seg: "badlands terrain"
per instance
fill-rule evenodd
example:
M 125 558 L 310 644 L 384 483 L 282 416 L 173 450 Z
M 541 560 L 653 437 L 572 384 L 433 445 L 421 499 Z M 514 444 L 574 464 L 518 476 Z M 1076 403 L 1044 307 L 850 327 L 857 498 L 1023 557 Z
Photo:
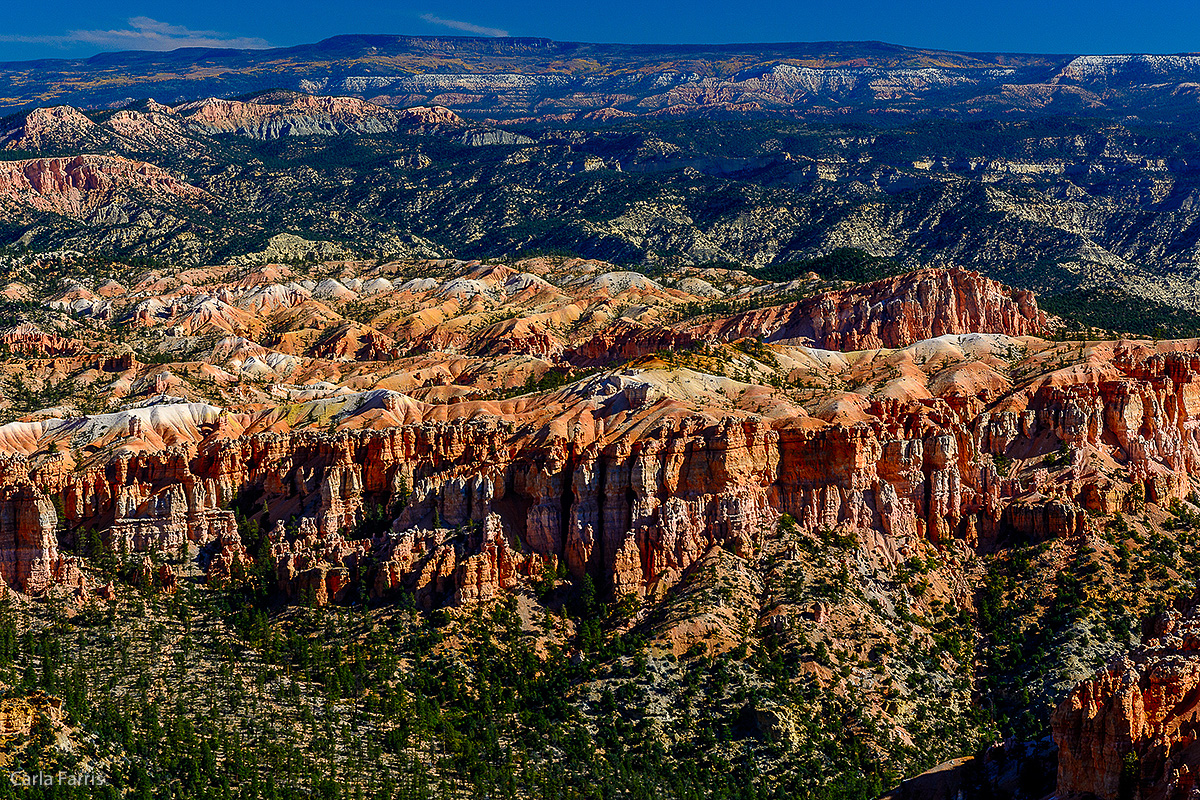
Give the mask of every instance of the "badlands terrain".
M 513 260 L 322 260 L 169 268 L 26 256 L 5 277 L 0 448 L 0 575 L 6 585 L 0 655 L 7 764 L 100 771 L 118 793 L 163 797 L 438 796 L 589 797 L 596 791 L 659 797 L 946 797 L 1188 796 L 1194 784 L 1196 641 L 1191 597 L 1197 572 L 1200 341 L 1062 336 L 1069 326 L 1040 309 L 1034 296 L 963 269 L 926 269 L 860 284 L 810 272 L 773 284 L 737 268 L 679 268 L 657 279 L 598 261 L 555 256 Z
M 708 798 L 1178 800 L 1195 797 L 1200 680 L 1200 302 L 1197 56 L 961 54 L 864 42 L 679 48 L 377 35 L 267 51 L 186 50 L 0 65 L 0 257 L 0 774 L 88 774 L 104 786 L 0 788 L 0 796 L 282 800 L 318 798 Z
M 402 106 L 354 97 L 274 90 L 228 100 L 210 95 L 187 101 L 128 100 L 112 109 L 58 103 L 25 110 L 0 121 L 0 257 L 59 252 L 170 266 L 295 259 L 517 259 L 550 254 L 596 259 L 643 271 L 671 271 L 675 265 L 747 268 L 762 279 L 779 280 L 809 271 L 806 262 L 846 248 L 870 255 L 892 274 L 930 266 L 967 267 L 1042 296 L 1048 307 L 1097 327 L 1165 338 L 1200 332 L 1198 238 L 1200 234 L 1200 139 L 1187 125 L 1146 125 L 1125 114 L 910 120 L 795 119 L 746 115 L 703 121 L 663 117 L 497 120 L 441 105 L 447 97 L 406 97 Z

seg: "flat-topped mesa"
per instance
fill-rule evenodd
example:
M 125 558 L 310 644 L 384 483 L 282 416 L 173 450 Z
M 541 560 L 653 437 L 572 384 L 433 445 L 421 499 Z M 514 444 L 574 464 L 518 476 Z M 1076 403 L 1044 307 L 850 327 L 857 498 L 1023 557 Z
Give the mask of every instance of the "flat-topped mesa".
M 853 351 L 884 347 L 893 348 L 948 334 L 971 333 L 999 333 L 1013 336 L 1040 335 L 1047 331 L 1047 320 L 1031 292 L 1010 289 L 973 271 L 956 268 L 948 269 L 927 269 L 884 279 L 842 291 L 830 292 L 789 304 L 752 310 L 687 329 L 694 335 L 730 341 L 745 337 L 757 337 L 769 342 L 793 342 L 831 350 Z
M 1129 797 L 1181 800 L 1192 797 L 1200 784 L 1200 611 L 1194 606 L 1184 614 L 1174 609 L 1159 615 L 1141 648 L 1112 661 L 1109 665 L 1075 687 L 1056 709 L 1052 719 L 1054 739 L 1059 749 L 1057 797 L 1087 796 L 1107 800 Z

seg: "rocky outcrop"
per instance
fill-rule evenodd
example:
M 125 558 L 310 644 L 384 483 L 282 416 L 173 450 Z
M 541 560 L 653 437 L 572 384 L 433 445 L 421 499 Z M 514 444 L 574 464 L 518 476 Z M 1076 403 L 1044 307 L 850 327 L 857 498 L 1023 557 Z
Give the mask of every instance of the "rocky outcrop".
M 354 592 L 359 588 L 360 566 L 372 549 L 370 540 L 346 540 L 339 531 L 331 531 L 322 536 L 311 518 L 306 518 L 300 522 L 298 533 L 291 535 L 279 529 L 272 538 L 271 556 L 279 590 L 291 600 L 322 605 L 354 599 Z
M 463 145 L 474 147 L 497 145 L 528 145 L 533 144 L 534 140 L 526 136 L 501 129 L 487 129 L 483 130 L 473 130 L 465 132 L 460 140 Z
M 34 486 L 26 484 L 0 489 L 0 577 L 6 585 L 21 592 L 32 593 L 42 592 L 52 584 L 60 560 L 58 550 L 58 516 L 50 497 Z
M 165 196 L 193 204 L 210 198 L 206 192 L 179 179 L 158 166 L 117 156 L 97 155 L 82 155 L 68 158 L 42 158 L 30 160 L 0 162 L 0 204 L 23 206 L 42 212 L 51 212 L 79 219 L 85 218 L 102 206 L 121 196 L 131 193 Z
M 160 591 L 164 593 L 174 593 L 178 588 L 178 577 L 170 564 L 166 563 L 156 563 L 150 555 L 145 555 L 134 566 L 130 579 L 133 584 L 147 591 Z
M 1193 797 L 1200 782 L 1200 617 L 1195 606 L 1184 615 L 1175 609 L 1160 615 L 1143 647 L 1119 658 L 1072 690 L 1053 715 L 1054 738 L 1059 747 L 1058 796 L 1065 798 L 1086 795 L 1108 800 L 1128 797 L 1176 800 Z
M 704 334 L 688 331 L 679 331 L 664 327 L 632 323 L 622 323 L 613 326 L 571 349 L 565 356 L 569 362 L 584 366 L 610 364 L 639 358 L 662 351 L 685 350 L 705 341 Z
M 78 354 L 87 350 L 87 344 L 78 340 L 44 332 L 32 323 L 24 322 L 0 332 L 0 347 L 5 347 L 12 352 L 30 356 L 51 357 Z
M 63 716 L 61 699 L 37 692 L 27 696 L 10 696 L 0 700 L 0 740 L 6 744 L 15 739 L 19 741 L 27 740 L 35 724 L 40 720 L 45 719 L 53 723 L 61 722 Z
M 1120 376 L 1057 388 L 1049 382 L 1020 395 L 1023 411 L 966 397 L 865 401 L 856 420 L 827 422 L 794 412 L 771 418 L 742 412 L 717 415 L 682 411 L 649 382 L 635 400 L 625 383 L 604 383 L 561 408 L 543 404 L 539 423 L 521 428 L 497 405 L 462 403 L 454 419 L 398 419 L 421 408 L 392 398 L 376 411 L 397 420 L 382 428 L 325 433 L 302 431 L 207 438 L 126 454 L 121 460 L 76 472 L 46 470 L 30 485 L 25 459 L 13 457 L 3 479 L 13 485 L 4 508 L 13 564 L 5 578 L 14 587 L 44 586 L 55 556 L 53 509 L 45 492 L 62 496 L 68 526 L 106 525 L 108 542 L 117 552 L 175 551 L 187 542 L 218 542 L 217 573 L 227 575 L 244 556 L 227 504 L 243 492 L 258 494 L 269 507 L 271 522 L 298 515 L 299 529 L 275 528 L 271 553 L 280 587 L 289 597 L 336 601 L 365 579 L 378 590 L 414 586 L 430 601 L 474 602 L 561 560 L 576 576 L 588 573 L 612 593 L 640 595 L 670 586 L 714 544 L 749 555 L 782 512 L 792 515 L 802 528 L 858 530 L 889 560 L 903 561 L 925 543 L 959 538 L 982 548 L 1006 535 L 1028 540 L 1077 535 L 1088 523 L 1081 507 L 1101 496 L 1123 504 L 1130 484 L 1162 502 L 1185 495 L 1200 458 L 1194 432 L 1195 406 L 1186 399 L 1200 376 L 1200 359 L 1184 353 L 1137 355 L 1135 346 L 1115 353 Z M 1060 451 L 1060 442 L 1083 454 L 1016 480 L 1000 473 L 995 458 L 1028 457 L 1032 447 Z M 347 538 L 377 504 L 390 508 L 395 537 Z M 1112 474 L 1089 467 L 1088 452 L 1119 458 L 1118 477 L 1126 488 L 1115 494 Z M 454 529 L 462 531 L 461 547 L 446 545 Z M 411 487 L 400 506 L 394 505 L 402 487 Z
M 473 531 L 468 544 L 468 555 L 456 566 L 454 575 L 455 591 L 453 601 L 458 604 L 486 602 L 501 597 L 503 590 L 510 589 L 521 581 L 539 577 L 546 568 L 554 569 L 556 558 L 552 556 L 547 560 L 535 553 L 522 553 L 512 548 L 503 529 L 500 516 L 494 513 L 488 515 L 480 526 Z
M 232 530 L 224 531 L 214 539 L 212 546 L 214 552 L 210 555 L 206 568 L 206 579 L 210 585 L 220 586 L 236 582 L 245 576 L 247 567 L 253 562 L 248 554 L 235 525 Z
M 792 304 L 677 329 L 652 323 L 688 297 L 635 274 L 606 272 L 599 261 L 530 262 L 515 265 L 457 264 L 445 280 L 361 278 L 347 268 L 339 284 L 389 307 L 368 325 L 346 321 L 313 295 L 320 285 L 275 266 L 227 278 L 233 267 L 189 271 L 179 290 L 162 274 L 146 275 L 138 291 L 166 293 L 135 302 L 125 316 L 135 336 L 169 321 L 173 339 L 219 333 L 204 364 L 151 365 L 93 355 L 55 358 L 38 367 L 49 381 L 88 370 L 129 369 L 92 376 L 136 400 L 119 411 L 72 419 L 40 418 L 0 426 L 0 484 L 8 527 L 6 584 L 24 591 L 45 589 L 59 567 L 51 497 L 60 498 L 64 534 L 95 528 L 117 554 L 204 552 L 212 582 L 236 580 L 254 566 L 291 599 L 328 602 L 407 589 L 424 605 L 479 602 L 558 565 L 614 596 L 648 596 L 670 588 L 713 547 L 751 558 L 785 512 L 804 530 L 852 532 L 879 561 L 893 564 L 955 540 L 983 551 L 1003 543 L 1075 536 L 1090 529 L 1089 511 L 1108 513 L 1187 496 L 1200 463 L 1200 342 L 1053 344 L 1024 336 L 1045 322 L 1032 299 L 961 269 L 917 272 Z M 844 354 L 798 344 L 723 343 L 747 333 L 794 342 L 803 318 L 808 340 L 872 349 Z M 279 334 L 281 353 L 246 337 L 262 335 L 262 315 L 325 326 Z M 625 368 L 572 379 L 570 358 L 593 362 L 636 356 L 642 347 L 654 354 Z M 234 502 L 271 535 L 265 542 L 242 542 L 231 506 Z M 194 382 L 224 397 L 230 409 L 165 395 L 196 391 Z M 440 353 L 405 353 L 409 345 L 436 341 Z M 566 290 L 541 278 L 555 265 Z M 520 327 L 506 324 L 522 309 L 533 309 Z
M 958 269 L 929 269 L 865 284 L 848 290 L 824 293 L 803 301 L 757 309 L 696 324 L 671 327 L 620 321 L 567 351 L 564 357 L 573 364 L 588 365 L 613 363 L 658 353 L 693 348 L 706 343 L 735 341 L 746 337 L 832 350 L 853 351 L 884 347 L 894 348 L 945 335 L 972 333 L 1002 333 L 1015 336 L 1044 334 L 1047 329 L 1047 319 L 1031 293 L 1010 289 L 973 271 Z
M 101 142 L 104 138 L 100 127 L 80 111 L 70 106 L 59 106 L 35 109 L 24 116 L 15 126 L 0 132 L 0 149 L 36 152 L 45 150 L 62 152 L 79 150 Z
M 353 97 L 318 96 L 292 92 L 274 92 L 246 101 L 211 98 L 177 107 L 174 111 L 191 124 L 208 133 L 226 134 L 230 133 L 266 140 L 295 136 L 383 133 L 424 126 L 440 126 L 459 127 L 464 123 L 457 115 L 443 107 L 416 107 L 399 110 L 384 107 Z M 514 136 L 506 131 L 498 131 L 502 136 Z
M 977 273 L 960 269 L 932 269 L 881 280 L 841 292 L 832 292 L 792 304 L 753 310 L 725 319 L 719 319 L 688 331 L 696 336 L 731 341 L 747 336 L 758 337 L 768 342 L 789 341 L 832 350 L 861 350 L 882 347 L 897 347 L 948 334 L 1002 332 L 1013 336 L 1044 334 L 1047 320 L 1030 292 L 1009 289 Z

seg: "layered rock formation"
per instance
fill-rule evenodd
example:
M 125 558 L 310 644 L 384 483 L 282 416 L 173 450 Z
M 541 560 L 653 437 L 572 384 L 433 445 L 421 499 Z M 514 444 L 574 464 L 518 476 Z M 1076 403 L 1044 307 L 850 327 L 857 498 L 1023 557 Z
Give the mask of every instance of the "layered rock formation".
M 21 161 L 0 161 L 0 202 L 12 206 L 27 206 L 37 211 L 58 213 L 68 217 L 85 218 L 101 206 L 112 201 L 124 193 L 137 192 L 170 197 L 189 203 L 197 203 L 210 197 L 203 190 L 178 179 L 167 171 L 154 165 L 117 156 L 84 155 L 67 158 L 43 158 Z
M 50 499 L 35 486 L 24 483 L 7 486 L 0 500 L 0 576 L 6 585 L 19 591 L 30 593 L 41 593 L 52 584 L 60 561 L 58 551 L 58 516 Z
M 504 545 L 507 536 L 547 562 L 562 560 L 575 575 L 591 574 L 614 595 L 640 595 L 667 587 L 714 544 L 749 554 L 781 512 L 791 514 L 803 528 L 859 530 L 891 561 L 902 561 L 928 543 L 960 538 L 980 547 L 1008 534 L 1032 539 L 1069 535 L 1087 523 L 1082 507 L 1099 502 L 1110 511 L 1124 509 L 1130 481 L 1160 503 L 1187 493 L 1198 459 L 1187 398 L 1196 375 L 1193 354 L 1156 354 L 1144 346 L 1126 345 L 1115 356 L 1129 370 L 1060 390 L 1052 379 L 986 407 L 978 396 L 953 395 L 911 400 L 863 400 L 854 419 L 825 422 L 761 390 L 746 401 L 773 407 L 765 416 L 734 408 L 723 414 L 689 412 L 671 397 L 670 383 L 595 381 L 548 398 L 540 408 L 468 402 L 446 407 L 410 406 L 383 429 L 222 436 L 211 426 L 199 441 L 128 452 L 116 460 L 75 471 L 41 469 L 30 484 L 31 461 L 14 456 L 4 474 L 13 491 L 3 505 L 11 543 L 9 584 L 33 591 L 46 586 L 54 559 L 53 510 L 42 491 L 62 496 L 68 526 L 107 525 L 109 545 L 122 552 L 175 551 L 185 542 L 216 543 L 226 564 L 237 554 L 232 516 L 222 508 L 246 491 L 262 495 L 273 520 L 302 517 L 297 535 L 278 533 L 272 556 L 288 595 L 335 599 L 360 578 L 356 568 L 368 553 L 386 564 L 387 578 L 371 579 L 374 587 L 433 584 L 438 598 L 485 599 L 510 583 L 513 574 L 537 575 L 540 568 Z M 392 506 L 406 485 L 412 491 L 393 512 L 399 539 L 345 539 L 374 502 Z M 464 539 L 466 559 L 433 541 L 450 533 L 404 533 L 429 524 L 458 527 L 486 521 L 484 536 Z M 1040 465 L 1039 451 L 1057 452 L 1064 441 L 1075 449 L 1071 460 L 1053 472 Z M 994 458 L 1036 458 L 1030 470 L 1001 473 Z
M 11 351 L 34 356 L 51 357 L 76 354 L 86 351 L 87 345 L 81 341 L 43 332 L 31 323 L 21 323 L 0 333 L 0 346 L 6 347 Z
M 94 145 L 103 137 L 99 135 L 99 126 L 77 109 L 69 105 L 34 109 L 14 126 L 0 133 L 0 149 L 29 151 L 50 150 L 66 151 L 83 149 Z
M 461 127 L 465 123 L 457 115 L 443 107 L 417 107 L 400 110 L 387 108 L 352 97 L 330 97 L 288 92 L 275 92 L 246 101 L 224 100 L 212 98 L 178 106 L 173 111 L 199 129 L 209 133 L 233 133 L 260 139 L 277 139 L 284 136 L 337 135 L 347 133 L 365 134 L 387 132 L 427 125 Z
M 1039 311 L 1031 293 L 1011 290 L 976 273 L 960 270 L 934 270 L 883 280 L 843 292 L 829 293 L 793 304 L 753 310 L 694 329 L 695 335 L 732 340 L 747 336 L 805 344 L 817 348 L 854 351 L 882 347 L 899 347 L 924 339 L 950 334 L 981 332 L 1000 332 L 1015 336 L 1036 335 L 1046 330 L 1045 315 Z
M 260 336 L 264 317 L 330 326 L 307 347 L 294 357 L 237 336 L 219 339 L 208 363 L 164 367 L 81 355 L 46 362 L 47 375 L 123 369 L 111 390 L 151 395 L 122 411 L 77 419 L 43 419 L 0 426 L 0 441 L 12 455 L 0 475 L 6 489 L 7 584 L 37 592 L 50 584 L 59 557 L 51 497 L 60 497 L 66 530 L 100 529 L 114 553 L 179 552 L 190 543 L 210 549 L 213 581 L 232 580 L 251 562 L 229 506 L 236 501 L 271 532 L 271 564 L 284 595 L 323 602 L 408 587 L 427 605 L 484 600 L 559 563 L 615 596 L 661 593 L 714 546 L 749 556 L 784 512 L 807 530 L 854 530 L 891 564 L 956 538 L 984 550 L 1005 537 L 1034 540 L 1077 534 L 1089 525 L 1085 509 L 1107 513 L 1128 507 L 1134 494 L 1159 504 L 1186 495 L 1200 456 L 1194 429 L 1200 361 L 1195 342 L 1056 345 L 1026 336 L 1047 324 L 1031 298 L 964 270 L 931 270 L 733 316 L 660 325 L 688 296 L 629 273 L 603 274 L 596 262 L 569 262 L 555 287 L 547 266 L 527 261 L 525 270 L 470 264 L 444 281 L 344 278 L 338 299 L 314 282 L 307 289 L 276 268 L 195 294 L 195 282 L 222 280 L 223 272 L 191 271 L 182 282 L 151 274 L 132 290 L 109 286 L 106 303 L 146 286 L 154 297 L 124 301 L 135 331 L 169 324 L 177 337 L 214 331 Z M 655 351 L 675 364 L 652 358 L 537 394 L 480 400 L 481 386 L 503 387 L 493 370 L 509 370 L 508 387 L 580 363 L 607 363 Z M 334 309 L 353 303 L 361 292 L 384 304 L 375 326 L 341 323 Z M 231 409 L 165 396 L 221 389 Z M 404 356 L 412 344 L 475 353 Z M 280 381 L 250 395 L 237 375 Z M 798 343 L 876 348 L 844 355 Z M 525 309 L 518 325 L 491 322 L 506 309 Z M 606 310 L 635 298 L 640 309 L 615 318 Z M 776 344 L 723 344 L 747 336 Z M 377 508 L 387 515 L 364 528 Z
M 1059 746 L 1058 797 L 1092 796 L 1108 800 L 1127 797 L 1178 800 L 1193 797 L 1200 783 L 1200 615 L 1195 606 L 1185 614 L 1173 609 L 1158 617 L 1148 638 L 1141 648 L 1117 660 L 1075 688 L 1059 706 L 1053 716 L 1054 736 Z

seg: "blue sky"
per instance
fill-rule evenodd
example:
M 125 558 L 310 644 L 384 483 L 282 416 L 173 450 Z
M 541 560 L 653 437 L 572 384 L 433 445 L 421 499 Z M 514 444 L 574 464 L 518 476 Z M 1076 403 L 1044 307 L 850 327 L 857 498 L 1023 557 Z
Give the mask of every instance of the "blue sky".
M 252 2 L 160 0 L 139 3 L 126 0 L 43 0 L 37 3 L 9 2 L 0 21 L 0 60 L 83 56 L 120 49 L 170 49 L 188 45 L 250 47 L 281 46 L 315 41 L 340 33 L 378 33 L 542 36 L 560 40 L 644 43 L 691 43 L 849 40 L 880 40 L 901 44 L 957 50 L 1074 53 L 1154 52 L 1200 52 L 1200 17 L 1195 0 L 1136 2 L 1129 0 L 1000 0 L 808 1 L 619 0 L 588 4 L 550 0 L 510 3 L 431 0 L 338 3 L 327 0 L 256 0 Z

